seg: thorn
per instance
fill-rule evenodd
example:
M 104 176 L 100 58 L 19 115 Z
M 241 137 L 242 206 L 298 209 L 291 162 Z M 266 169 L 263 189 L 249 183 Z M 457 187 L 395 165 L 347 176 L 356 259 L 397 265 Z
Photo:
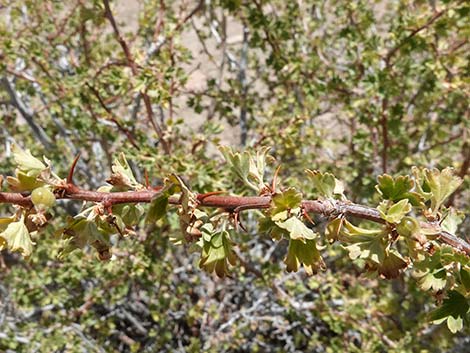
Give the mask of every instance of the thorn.
M 247 232 L 247 230 L 245 226 L 243 224 L 240 217 L 240 211 L 241 211 L 240 207 L 238 207 L 233 210 L 234 221 L 235 225 L 235 229 L 237 232 L 237 227 L 240 226 L 240 227 L 243 231 Z
M 315 223 L 308 214 L 305 210 L 306 209 L 302 208 L 302 213 L 305 218 L 314 226 L 316 225 Z
M 148 189 L 150 184 L 149 183 L 149 178 L 148 174 L 147 169 L 144 170 L 144 174 L 146 186 L 147 190 Z
M 239 218 L 238 220 L 238 224 L 240 227 L 244 232 L 248 232 L 246 228 L 243 224 L 240 217 L 237 218 Z
M 80 157 L 80 153 L 78 153 L 74 159 L 70 169 L 66 180 L 68 185 L 73 185 L 73 176 L 75 168 Z

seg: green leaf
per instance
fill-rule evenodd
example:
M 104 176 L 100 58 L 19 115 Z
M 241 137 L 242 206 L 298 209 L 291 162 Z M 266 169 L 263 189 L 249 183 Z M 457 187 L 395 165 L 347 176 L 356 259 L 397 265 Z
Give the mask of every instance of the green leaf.
M 395 202 L 406 199 L 414 206 L 420 206 L 423 201 L 423 197 L 416 192 L 411 191 L 414 185 L 413 180 L 408 176 L 399 176 L 395 178 L 389 175 L 385 174 L 378 177 L 378 185 L 375 187 L 385 200 L 389 200 Z
M 368 259 L 377 264 L 379 264 L 384 261 L 385 257 L 385 250 L 386 244 L 382 236 L 372 236 L 362 236 L 360 242 L 359 240 L 351 245 L 346 246 L 346 248 L 349 252 L 350 259 L 358 259 L 356 258 Z
M 235 152 L 229 147 L 225 146 L 220 146 L 219 149 L 223 155 L 226 161 L 230 166 L 231 170 L 249 187 L 255 191 L 260 192 L 265 188 L 264 179 L 264 175 L 265 171 L 267 154 L 269 150 L 268 146 L 257 151 L 256 156 L 253 156 L 250 152 L 246 151 L 241 153 Z
M 412 207 L 407 198 L 402 200 L 390 206 L 390 201 L 383 201 L 377 208 L 380 214 L 382 219 L 383 219 L 389 223 L 396 224 L 400 223 L 400 222 L 405 215 L 411 211 Z
M 419 193 L 427 200 L 431 200 L 431 210 L 433 215 L 437 214 L 441 206 L 448 197 L 462 184 L 463 180 L 459 177 L 454 175 L 452 168 L 446 168 L 441 171 L 434 169 L 430 170 L 425 168 L 421 169 L 415 167 L 412 169 L 415 179 L 415 184 Z
M 16 177 L 7 176 L 7 183 L 9 184 L 9 188 L 13 191 L 19 192 L 26 191 L 31 191 L 39 187 L 44 185 L 44 182 L 37 180 L 37 176 L 29 176 L 23 172 L 17 169 L 16 172 Z
M 450 208 L 446 214 L 445 215 L 440 225 L 442 229 L 443 230 L 448 232 L 452 234 L 454 234 L 458 231 L 458 226 L 462 223 L 465 218 L 465 214 L 463 212 L 455 210 L 454 208 Z
M 327 198 L 332 198 L 334 194 L 343 195 L 344 189 L 342 182 L 336 179 L 333 174 L 327 173 L 322 173 L 316 170 L 311 170 L 307 169 L 306 171 L 313 183 L 315 188 L 320 196 Z
M 146 216 L 145 223 L 148 224 L 155 223 L 165 215 L 169 201 L 169 197 L 176 191 L 175 183 L 168 179 L 167 179 L 162 189 L 160 189 L 158 193 L 154 196 L 151 202 Z
M 425 291 L 430 290 L 436 292 L 445 288 L 447 283 L 447 273 L 446 269 L 442 266 L 441 262 L 441 258 L 439 252 L 437 252 L 432 255 L 425 258 L 422 261 L 414 263 L 415 270 L 414 275 L 418 280 L 418 284 L 421 289 Z
M 281 228 L 286 230 L 288 232 L 291 239 L 299 240 L 304 241 L 308 239 L 315 239 L 319 235 L 315 233 L 304 224 L 301 220 L 294 216 L 284 221 L 278 221 L 274 223 Z
M 214 232 L 213 231 L 212 227 L 201 227 L 202 234 L 207 233 L 201 238 L 203 242 L 201 258 L 199 263 L 199 267 L 210 273 L 215 272 L 220 277 L 222 278 L 229 274 L 228 267 L 229 264 L 234 265 L 236 264 L 236 257 L 228 231 Z
M 448 292 L 448 298 L 444 299 L 442 306 L 438 308 L 431 312 L 429 316 L 429 320 L 436 323 L 440 323 L 447 320 L 447 325 L 449 329 L 453 334 L 459 331 L 463 328 L 463 322 L 466 318 L 470 307 L 467 299 L 463 295 L 456 291 L 453 290 Z
M 9 223 L 5 230 L 0 234 L 0 250 L 7 249 L 12 252 L 18 251 L 26 258 L 30 256 L 32 252 L 32 248 L 33 244 L 28 230 L 24 222 L 24 216 L 22 215 L 19 221 Z
M 37 177 L 42 171 L 46 169 L 46 165 L 44 165 L 41 161 L 34 157 L 28 149 L 24 150 L 15 144 L 12 147 L 13 156 L 16 163 L 18 167 L 18 169 L 30 177 Z
M 312 275 L 318 271 L 318 269 L 324 269 L 325 265 L 316 246 L 316 242 L 312 240 L 301 241 L 301 240 L 290 239 L 289 243 L 288 252 L 283 262 L 286 264 L 286 270 L 289 272 L 297 272 L 300 266 L 303 266 L 305 270 L 308 275 Z
M 153 199 L 149 207 L 149 209 L 146 216 L 145 223 L 148 224 L 153 224 L 163 217 L 166 213 L 169 198 L 168 195 L 164 194 L 160 194 L 160 195 Z
M 415 191 L 425 200 L 423 201 L 427 201 L 431 198 L 432 194 L 427 184 L 426 185 L 424 169 L 413 166 L 412 169 L 413 179 L 414 177 Z
M 447 281 L 447 271 L 443 268 L 434 268 L 428 272 L 419 279 L 418 283 L 421 289 L 426 291 L 429 290 L 436 292 L 437 291 L 445 288 Z
M 350 259 L 358 259 L 356 258 L 368 259 L 376 264 L 380 264 L 384 259 L 386 255 L 386 250 L 387 243 L 384 237 L 384 233 L 382 229 L 379 230 L 375 229 L 367 229 L 355 226 L 345 219 L 339 237 L 342 242 L 353 244 L 345 247 L 349 252 Z
M 288 233 L 286 230 L 279 227 L 274 222 L 271 218 L 267 217 L 262 217 L 258 222 L 258 228 L 260 232 L 261 233 L 265 233 L 275 240 L 279 240 L 288 235 Z
M 138 204 L 119 204 L 113 206 L 112 210 L 114 216 L 119 216 L 124 224 L 129 227 L 137 225 L 141 220 L 144 210 L 142 206 Z
M 302 194 L 294 188 L 289 188 L 283 192 L 275 195 L 272 200 L 274 205 L 273 210 L 272 208 L 271 214 L 275 214 L 286 210 L 290 210 L 299 207 L 301 203 L 302 199 Z
M 466 291 L 469 292 L 470 290 L 470 272 L 466 269 L 462 267 L 460 270 L 460 280 L 461 282 L 464 286 Z
M 80 217 L 76 217 L 71 223 L 63 232 L 63 238 L 64 238 L 61 249 L 57 257 L 62 260 L 70 253 L 77 249 L 82 249 L 87 245 L 91 245 L 98 251 L 100 255 L 108 252 L 111 245 L 109 241 L 109 234 L 103 229 L 98 227 L 98 225 L 93 221 L 89 221 L 85 218 Z
M 368 241 L 372 237 L 384 234 L 382 229 L 368 229 L 356 226 L 351 223 L 345 219 L 343 221 L 343 226 L 340 232 L 340 240 L 347 243 L 352 243 L 364 241 Z
M 425 168 L 425 175 L 426 181 L 429 187 L 432 194 L 431 201 L 431 207 L 434 212 L 438 212 L 437 211 L 445 200 L 462 184 L 463 180 L 459 177 L 454 175 L 452 168 L 445 168 L 444 170 L 440 171 L 436 169 L 429 170 Z

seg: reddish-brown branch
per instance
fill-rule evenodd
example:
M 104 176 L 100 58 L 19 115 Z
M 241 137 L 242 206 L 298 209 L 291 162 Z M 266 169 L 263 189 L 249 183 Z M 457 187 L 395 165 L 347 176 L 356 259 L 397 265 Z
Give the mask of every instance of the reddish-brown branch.
M 381 155 L 382 159 L 382 171 L 383 173 L 387 173 L 387 161 L 388 157 L 387 156 L 389 147 L 388 124 L 387 110 L 388 106 L 388 100 L 387 98 L 383 98 L 382 103 L 382 111 L 380 123 L 381 126 L 382 140 L 383 143 Z
M 122 125 L 112 111 L 108 108 L 106 104 L 103 100 L 97 89 L 95 88 L 91 85 L 87 83 L 86 85 L 87 85 L 93 94 L 94 94 L 101 106 L 106 112 L 109 116 L 109 118 L 116 126 L 122 133 L 124 133 L 127 138 L 132 145 L 132 146 L 138 150 L 140 150 L 140 148 L 135 140 L 135 139 L 131 132 L 123 126 Z
M 74 185 L 70 184 L 62 192 L 55 196 L 59 199 L 66 199 L 87 201 L 94 202 L 100 202 L 109 206 L 116 204 L 129 203 L 149 203 L 159 192 L 152 189 L 140 191 L 122 192 L 100 192 L 84 190 Z M 302 207 L 305 212 L 319 214 L 328 217 L 332 217 L 342 215 L 368 220 L 381 224 L 385 223 L 377 209 L 349 202 L 316 200 L 303 200 Z M 201 207 L 209 207 L 220 208 L 230 212 L 235 212 L 236 210 L 259 209 L 265 209 L 270 207 L 271 203 L 271 196 L 230 196 L 206 193 L 197 198 Z M 421 227 L 430 230 L 435 230 L 441 241 L 453 247 L 470 255 L 470 244 L 454 235 L 442 230 L 437 222 L 422 222 Z M 0 203 L 5 203 L 14 204 L 26 207 L 32 206 L 30 196 L 19 193 L 10 193 L 0 192 Z M 180 197 L 176 196 L 172 196 L 169 200 L 170 204 L 176 205 L 180 204 Z

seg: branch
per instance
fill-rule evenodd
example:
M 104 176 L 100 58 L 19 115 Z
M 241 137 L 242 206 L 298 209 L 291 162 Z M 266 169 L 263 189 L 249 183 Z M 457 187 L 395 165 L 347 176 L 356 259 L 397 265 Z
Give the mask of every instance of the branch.
M 70 184 L 63 188 L 63 192 L 55 194 L 57 199 L 65 199 L 95 202 L 101 202 L 107 206 L 126 203 L 150 203 L 159 192 L 158 190 L 150 190 L 123 192 L 100 192 L 84 190 L 74 185 Z M 348 216 L 371 221 L 376 223 L 385 224 L 379 213 L 376 209 L 350 202 L 325 200 L 304 200 L 301 207 L 307 212 L 321 215 L 327 217 L 331 217 L 341 215 Z M 215 195 L 207 193 L 197 195 L 199 206 L 206 207 L 220 208 L 228 212 L 235 212 L 236 210 L 259 209 L 268 209 L 271 205 L 271 196 L 237 196 Z M 470 255 L 470 244 L 455 235 L 442 230 L 437 222 L 421 222 L 421 227 L 430 230 L 434 230 L 442 242 L 458 250 Z M 32 207 L 31 196 L 17 193 L 0 192 L 0 203 L 14 204 L 26 207 Z M 169 203 L 178 206 L 181 202 L 180 196 L 173 196 L 169 198 Z
M 8 78 L 4 77 L 0 79 L 1 83 L 4 87 L 7 92 L 14 107 L 16 107 L 28 124 L 35 135 L 46 149 L 52 148 L 52 144 L 50 139 L 45 132 L 43 128 L 34 121 L 34 117 L 35 113 L 30 109 L 26 105 L 20 97 L 16 91 L 13 85 Z
M 435 13 L 431 17 L 426 23 L 412 31 L 408 36 L 389 51 L 384 59 L 387 64 L 388 67 L 392 66 L 390 62 L 392 58 L 401 47 L 406 44 L 409 40 L 422 31 L 428 28 L 437 20 L 445 14 L 452 8 L 450 7 L 445 9 L 444 9 Z M 460 5 L 461 1 L 460 2 L 459 0 L 458 5 Z
M 109 21 L 113 29 L 114 34 L 122 49 L 126 58 L 127 63 L 131 70 L 133 75 L 135 78 L 138 74 L 137 66 L 127 43 L 122 36 L 117 25 L 109 4 L 109 0 L 102 0 L 105 8 L 105 16 Z M 154 116 L 151 104 L 150 98 L 146 92 L 141 92 L 145 105 L 147 113 L 147 118 L 157 134 L 164 150 L 166 154 L 170 154 L 170 147 L 164 136 L 164 134 L 160 126 L 154 121 L 153 116 Z

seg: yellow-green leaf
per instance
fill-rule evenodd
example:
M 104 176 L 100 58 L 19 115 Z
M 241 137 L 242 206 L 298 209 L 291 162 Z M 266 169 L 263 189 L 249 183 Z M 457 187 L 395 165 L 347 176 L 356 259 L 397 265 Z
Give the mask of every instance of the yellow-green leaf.
M 28 176 L 35 177 L 39 175 L 46 167 L 41 161 L 34 157 L 28 149 L 24 150 L 15 144 L 12 147 L 13 156 L 18 168 Z
M 10 223 L 7 227 L 0 235 L 0 250 L 7 248 L 12 252 L 18 251 L 25 257 L 31 256 L 33 243 L 30 236 L 29 232 L 24 222 L 24 216 L 22 216 L 20 220 L 15 222 Z

